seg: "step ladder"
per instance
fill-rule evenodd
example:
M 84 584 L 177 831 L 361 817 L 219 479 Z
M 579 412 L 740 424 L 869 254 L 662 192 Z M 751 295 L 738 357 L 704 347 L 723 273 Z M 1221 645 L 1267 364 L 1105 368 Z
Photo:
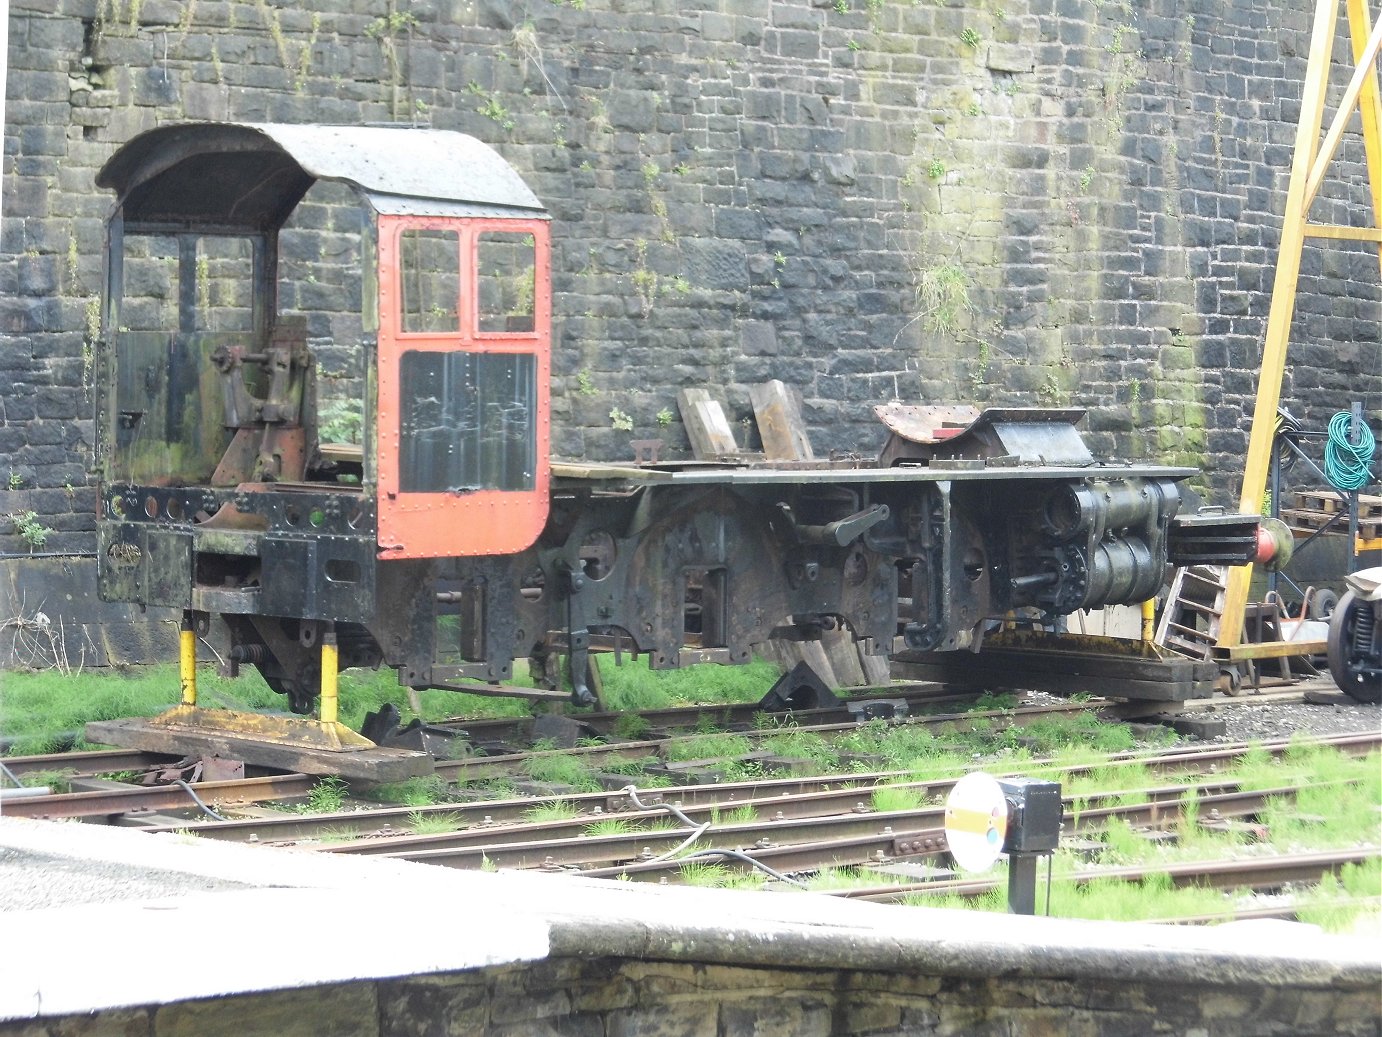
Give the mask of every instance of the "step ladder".
M 1213 660 L 1223 654 L 1218 649 L 1228 588 L 1228 567 L 1197 565 L 1176 569 L 1168 596 L 1153 638 L 1156 644 L 1180 655 L 1199 660 Z M 1283 642 L 1282 612 L 1278 602 L 1246 605 L 1241 643 L 1249 646 Z M 1251 683 L 1256 687 L 1261 680 L 1260 661 L 1245 655 L 1239 664 L 1246 666 Z M 1273 656 L 1279 672 L 1274 676 L 1288 683 L 1292 678 L 1289 661 L 1285 655 Z M 1227 692 L 1236 693 L 1238 687 L 1236 674 L 1231 674 Z
M 1169 593 L 1154 635 L 1154 643 L 1178 654 L 1195 659 L 1212 659 L 1218 642 L 1228 584 L 1228 569 L 1222 566 L 1196 565 L 1176 569 Z

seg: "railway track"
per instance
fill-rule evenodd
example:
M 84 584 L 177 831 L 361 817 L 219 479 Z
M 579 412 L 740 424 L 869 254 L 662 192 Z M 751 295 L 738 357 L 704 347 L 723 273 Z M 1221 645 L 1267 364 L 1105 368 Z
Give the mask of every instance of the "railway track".
M 921 780 L 895 768 L 826 775 L 779 777 L 638 789 L 629 776 L 607 775 L 626 784 L 602 790 L 411 806 L 353 804 L 353 809 L 309 814 L 281 807 L 305 802 L 319 783 L 306 775 L 263 775 L 241 779 L 140 787 L 90 776 L 167 765 L 167 758 L 128 752 L 92 752 L 7 760 L 14 774 L 67 773 L 83 790 L 5 802 L 11 816 L 76 818 L 324 853 L 383 856 L 457 868 L 500 867 L 660 882 L 681 882 L 702 866 L 731 877 L 763 869 L 776 876 L 807 875 L 830 869 L 858 869 L 870 878 L 861 889 L 832 890 L 836 895 L 885 900 L 980 895 L 994 889 L 994 882 L 959 878 L 947 869 L 942 805 L 956 778 Z M 1158 838 L 1187 824 L 1187 805 L 1199 827 L 1250 832 L 1268 800 L 1290 800 L 1294 787 L 1241 788 L 1222 774 L 1249 751 L 1281 756 L 1300 744 L 1283 742 L 1123 754 L 1088 765 L 1042 771 L 1072 790 L 1098 770 L 1106 782 L 1122 768 L 1130 779 L 1110 791 L 1067 794 L 1064 825 L 1066 840 L 1085 841 L 1116 822 Z M 677 745 L 703 734 L 675 734 L 699 723 L 684 715 L 669 719 L 665 737 L 440 761 L 437 770 L 450 782 L 526 774 L 532 760 L 580 759 L 596 767 L 643 757 L 689 765 L 683 779 L 722 760 L 672 761 Z M 1157 868 L 1179 885 L 1199 873 L 1205 883 L 1252 890 L 1312 881 L 1350 864 L 1376 859 L 1382 849 L 1372 846 L 1292 861 L 1276 855 L 1276 873 L 1260 860 L 1204 861 Z M 872 723 L 876 729 L 1030 723 L 1090 704 L 920 715 Z M 1356 756 L 1377 752 L 1382 738 L 1376 733 L 1319 739 L 1313 743 Z M 825 711 L 814 711 L 819 724 L 792 729 L 830 740 L 861 728 Z M 1064 877 L 1075 884 L 1102 879 L 1141 882 L 1146 871 L 1091 868 Z M 759 760 L 767 757 L 757 746 L 781 730 L 739 731 Z M 984 768 L 1001 773 L 1001 762 L 991 761 Z

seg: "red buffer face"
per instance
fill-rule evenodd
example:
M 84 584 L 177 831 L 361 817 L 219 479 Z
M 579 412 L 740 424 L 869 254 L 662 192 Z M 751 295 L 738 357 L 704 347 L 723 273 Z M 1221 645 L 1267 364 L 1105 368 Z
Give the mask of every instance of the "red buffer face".
M 547 518 L 549 470 L 550 290 L 549 231 L 546 221 L 521 219 L 379 216 L 379 329 L 377 442 L 379 557 L 384 559 L 507 554 L 523 550 L 535 541 Z

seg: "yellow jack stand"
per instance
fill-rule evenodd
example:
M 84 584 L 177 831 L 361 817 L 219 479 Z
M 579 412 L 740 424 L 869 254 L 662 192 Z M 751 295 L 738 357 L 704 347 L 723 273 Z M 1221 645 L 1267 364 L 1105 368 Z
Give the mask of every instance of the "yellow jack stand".
M 379 747 L 338 721 L 338 651 L 334 631 L 323 636 L 321 648 L 321 684 L 318 720 L 199 707 L 197 700 L 195 633 L 191 615 L 186 613 L 179 630 L 181 703 L 155 717 L 88 723 L 85 737 L 90 741 L 146 751 L 182 755 L 211 755 L 256 765 L 312 774 L 331 775 L 377 782 L 390 782 L 433 774 L 432 758 L 425 753 Z

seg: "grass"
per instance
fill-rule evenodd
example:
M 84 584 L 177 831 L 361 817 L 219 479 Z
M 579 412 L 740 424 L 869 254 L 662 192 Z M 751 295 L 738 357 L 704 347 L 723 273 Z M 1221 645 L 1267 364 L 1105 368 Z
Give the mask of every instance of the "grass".
M 1368 915 L 1352 902 L 1361 901 L 1371 904 L 1374 921 L 1377 913 L 1377 899 L 1382 888 L 1382 860 L 1375 858 L 1361 864 L 1345 865 L 1338 876 L 1326 875 L 1318 886 L 1301 894 L 1297 914 L 1299 921 L 1315 924 L 1330 932 L 1345 932 L 1364 931 L 1360 921 Z M 1375 935 L 1378 927 L 1374 924 L 1369 935 Z
M 320 780 L 313 786 L 308 795 L 307 807 L 314 813 L 337 813 L 343 808 L 347 790 L 347 784 L 338 778 L 328 777 Z
M 155 715 L 176 704 L 180 696 L 177 666 L 159 664 L 120 670 L 92 670 L 77 674 L 62 674 L 54 670 L 6 673 L 4 694 L 0 701 L 0 736 L 16 739 L 10 754 L 27 755 L 90 747 L 80 735 L 86 722 Z M 611 655 L 597 655 L 608 709 L 627 711 L 695 704 L 736 703 L 760 699 L 780 674 L 775 664 L 760 660 L 741 666 L 701 665 L 666 671 L 650 671 L 645 657 L 616 666 Z M 339 681 L 340 720 L 357 731 L 366 715 L 392 702 L 406 722 L 416 716 L 393 670 L 343 670 Z M 198 670 L 199 704 L 209 707 L 257 711 L 287 711 L 286 699 L 272 691 L 252 667 L 246 667 L 237 679 L 221 678 L 210 666 Z M 425 690 L 419 693 L 423 721 L 529 716 L 532 706 L 527 700 L 458 692 Z M 616 728 L 621 737 L 636 738 L 647 732 L 646 722 L 631 716 Z M 531 684 L 524 660 L 515 660 L 515 684 Z
M 589 765 L 585 760 L 578 757 L 559 755 L 551 756 L 533 756 L 526 759 L 523 764 L 525 771 L 533 780 L 567 785 L 580 791 L 597 791 L 602 787 L 593 774 Z
M 446 781 L 436 775 L 423 777 L 414 777 L 401 782 L 380 784 L 368 789 L 368 797 L 382 803 L 394 803 L 405 806 L 416 807 L 433 805 L 446 799 Z
M 761 742 L 761 747 L 785 758 L 809 760 L 823 771 L 837 770 L 839 766 L 839 753 L 837 747 L 828 742 L 820 735 L 812 732 L 792 731 L 781 734 L 767 737 Z
M 631 834 L 637 830 L 631 822 L 618 818 L 606 818 L 589 824 L 585 828 L 585 834 L 592 837 L 625 835 Z
M 723 812 L 719 807 L 712 809 L 711 820 L 713 825 L 731 825 L 752 823 L 757 820 L 757 812 L 754 807 L 746 804 Z
M 159 714 L 178 702 L 180 694 L 177 667 L 160 664 L 120 670 L 94 670 L 68 676 L 52 670 L 7 673 L 0 711 L 0 735 L 16 739 L 10 753 L 20 755 L 60 751 L 74 744 L 67 734 L 77 733 L 76 748 L 88 747 L 80 733 L 88 722 Z M 347 671 L 340 676 L 340 719 L 357 731 L 366 714 L 393 702 L 407 720 L 414 715 L 393 671 Z M 206 707 L 258 711 L 287 711 L 286 699 L 271 690 L 255 670 L 247 669 L 236 679 L 222 678 L 207 666 L 198 670 L 198 703 Z M 478 716 L 527 715 L 528 707 L 524 701 L 441 691 L 422 691 L 423 720 L 433 721 L 457 715 Z
M 408 824 L 414 834 L 423 835 L 432 835 L 443 834 L 458 831 L 465 827 L 459 815 L 452 813 L 424 813 L 420 811 L 413 811 L 408 814 Z
M 873 788 L 871 797 L 873 809 L 880 812 L 887 812 L 917 810 L 926 805 L 926 796 L 917 789 L 887 785 Z
M 718 759 L 726 757 L 740 757 L 753 751 L 752 742 L 746 736 L 725 733 L 688 736 L 670 741 L 663 746 L 663 755 L 666 760 L 677 762 Z
M 21 787 L 47 787 L 56 792 L 70 792 L 69 775 L 65 772 L 40 770 L 17 775 Z
M 603 686 L 602 696 L 606 709 L 618 711 L 635 711 L 694 704 L 723 704 L 755 701 L 763 697 L 781 675 L 777 665 L 764 660 L 756 660 L 741 666 L 699 665 L 670 670 L 653 671 L 649 669 L 646 656 L 634 660 L 625 658 L 622 665 L 616 665 L 612 655 L 603 654 L 596 657 Z M 622 737 L 636 737 L 627 733 Z
M 566 800 L 556 800 L 535 806 L 525 812 L 523 816 L 525 821 L 537 823 L 543 822 L 573 820 L 579 816 L 579 812 L 575 805 Z

